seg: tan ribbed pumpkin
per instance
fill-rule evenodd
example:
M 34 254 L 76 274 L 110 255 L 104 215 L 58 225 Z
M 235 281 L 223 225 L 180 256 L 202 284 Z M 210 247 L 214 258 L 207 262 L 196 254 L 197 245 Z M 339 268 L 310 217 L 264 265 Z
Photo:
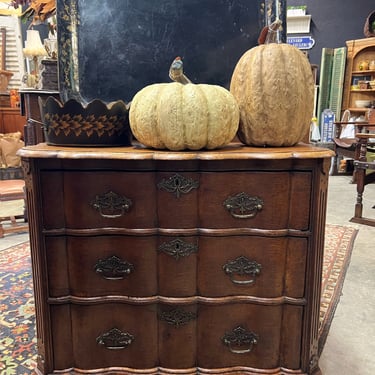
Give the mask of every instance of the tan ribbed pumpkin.
M 295 47 L 287 44 L 278 44 L 272 43 L 257 46 L 245 52 L 236 65 L 231 79 L 230 90 L 238 102 L 240 109 L 240 121 L 238 137 L 244 144 L 257 146 L 293 146 L 307 136 L 310 126 L 314 104 L 314 83 L 310 64 L 306 56 Z
M 186 149 L 195 150 L 206 148 L 213 149 L 221 147 L 233 140 L 238 129 L 239 119 L 239 110 L 238 105 L 232 94 L 223 87 L 214 85 L 172 82 L 149 85 L 138 92 L 134 97 L 130 105 L 129 119 L 131 130 L 139 142 L 149 147 L 160 149 L 167 149 L 177 151 Z

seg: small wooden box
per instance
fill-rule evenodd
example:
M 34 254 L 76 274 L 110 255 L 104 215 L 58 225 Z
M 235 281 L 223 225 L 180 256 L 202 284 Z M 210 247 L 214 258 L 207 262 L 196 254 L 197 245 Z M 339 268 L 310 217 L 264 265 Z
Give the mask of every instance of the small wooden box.
M 0 91 L 0 107 L 10 107 L 10 97 L 9 93 L 1 93 Z
M 369 82 L 367 81 L 360 81 L 358 82 L 359 88 L 360 90 L 364 90 L 369 89 Z

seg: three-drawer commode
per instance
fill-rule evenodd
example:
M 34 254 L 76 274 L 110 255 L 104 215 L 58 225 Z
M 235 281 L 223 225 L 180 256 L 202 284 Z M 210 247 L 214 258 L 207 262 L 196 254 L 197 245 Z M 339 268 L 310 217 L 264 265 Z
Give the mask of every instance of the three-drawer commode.
M 38 362 L 36 371 L 40 374 L 298 374 L 320 374 L 317 354 L 320 290 L 328 173 L 331 151 L 304 145 L 288 148 L 252 148 L 234 143 L 221 150 L 180 152 L 158 151 L 138 147 L 114 148 L 63 148 L 40 144 L 21 149 L 26 182 L 36 307 L 38 346 Z

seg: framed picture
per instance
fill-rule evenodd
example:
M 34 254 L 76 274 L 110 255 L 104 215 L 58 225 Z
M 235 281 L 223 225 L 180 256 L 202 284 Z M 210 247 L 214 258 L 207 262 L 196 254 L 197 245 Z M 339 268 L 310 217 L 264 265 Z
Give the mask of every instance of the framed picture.
M 371 76 L 365 75 L 357 75 L 352 77 L 352 86 L 358 86 L 360 81 L 369 81 L 371 80 Z

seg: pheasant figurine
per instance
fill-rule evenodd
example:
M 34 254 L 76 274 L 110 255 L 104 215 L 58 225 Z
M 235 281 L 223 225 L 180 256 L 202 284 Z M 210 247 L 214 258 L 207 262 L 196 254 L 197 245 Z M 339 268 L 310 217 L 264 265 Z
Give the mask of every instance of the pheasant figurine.
M 170 67 L 169 72 L 169 76 L 173 81 L 178 82 L 183 84 L 192 83 L 189 78 L 186 77 L 183 71 L 183 63 L 181 57 L 176 57 L 173 61 Z

